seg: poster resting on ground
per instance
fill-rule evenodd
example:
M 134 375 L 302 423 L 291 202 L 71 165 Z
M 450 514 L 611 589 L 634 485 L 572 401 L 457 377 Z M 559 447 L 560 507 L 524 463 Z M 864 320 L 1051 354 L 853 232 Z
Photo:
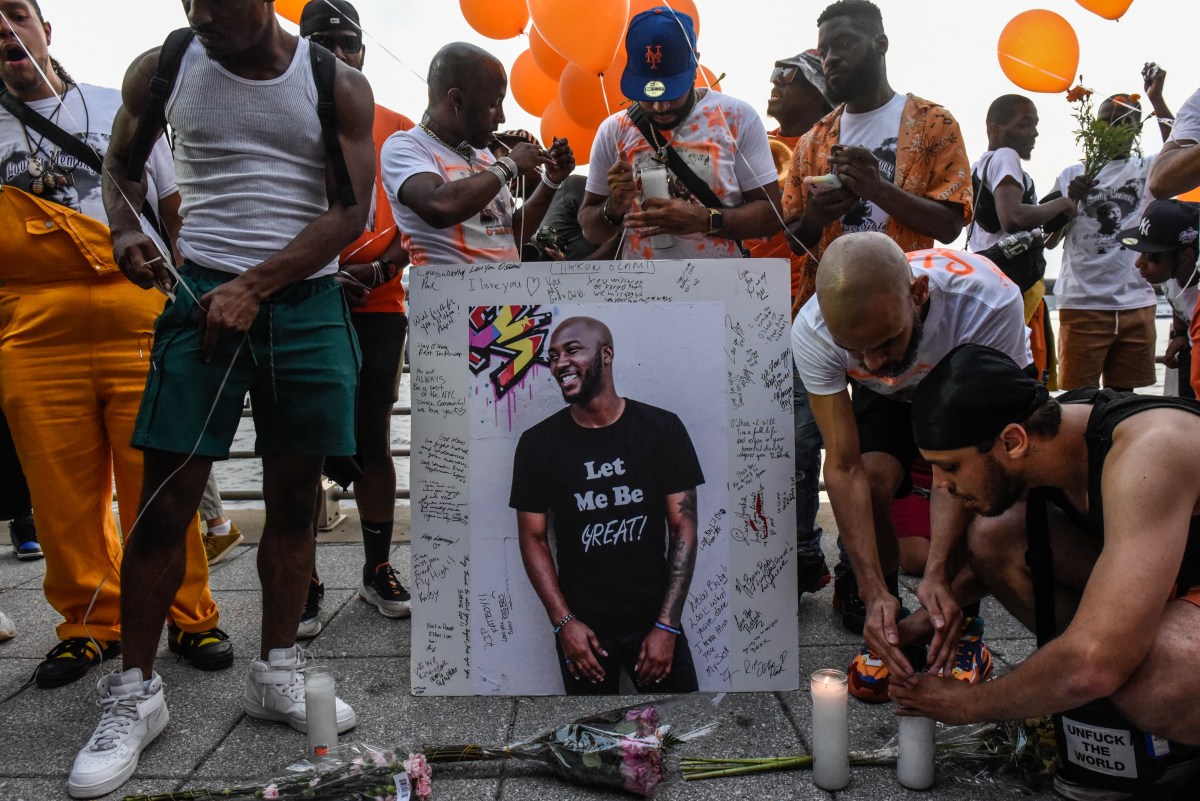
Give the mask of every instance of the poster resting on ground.
M 668 587 L 665 552 L 675 529 L 659 498 L 694 482 L 695 558 L 682 607 L 681 638 L 701 691 L 789 690 L 798 686 L 795 572 L 795 508 L 788 265 L 785 260 L 723 260 L 507 263 L 417 269 L 411 279 L 410 352 L 412 387 L 412 553 L 413 577 L 412 692 L 419 695 L 539 695 L 577 691 L 556 646 L 553 624 L 522 559 L 517 513 L 511 506 L 518 443 L 528 431 L 520 469 L 525 493 L 547 498 L 546 523 L 551 554 L 569 586 L 562 587 L 605 642 L 628 642 L 633 661 L 653 624 L 637 611 Z M 616 393 L 626 401 L 619 422 L 598 431 L 578 431 L 571 421 L 571 381 L 590 382 L 600 370 L 609 370 Z M 566 341 L 581 321 L 612 334 L 605 360 L 566 371 Z M 693 451 L 702 475 L 681 468 Z M 559 325 L 569 319 L 558 344 L 550 348 Z M 632 691 L 627 675 L 620 691 Z

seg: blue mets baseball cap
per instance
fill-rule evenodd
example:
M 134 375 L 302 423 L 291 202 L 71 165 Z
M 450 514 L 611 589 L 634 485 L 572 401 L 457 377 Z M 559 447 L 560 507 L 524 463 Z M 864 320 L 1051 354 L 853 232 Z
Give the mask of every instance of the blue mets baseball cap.
M 638 14 L 631 20 L 625 41 L 628 60 L 621 79 L 621 90 L 626 98 L 636 101 L 668 101 L 684 96 L 694 85 L 697 66 L 695 54 L 696 37 L 693 20 L 687 15 L 661 5 Z

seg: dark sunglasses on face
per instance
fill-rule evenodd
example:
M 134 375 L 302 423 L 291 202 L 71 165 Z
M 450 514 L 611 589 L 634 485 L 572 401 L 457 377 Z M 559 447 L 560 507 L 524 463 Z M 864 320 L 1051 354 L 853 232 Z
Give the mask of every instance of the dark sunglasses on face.
M 785 85 L 791 84 L 794 80 L 798 71 L 798 67 L 791 65 L 784 66 L 780 65 L 776 65 L 771 73 L 770 82 L 774 83 L 777 81 Z
M 363 44 L 361 36 L 354 34 L 347 34 L 336 36 L 321 34 L 316 34 L 309 37 L 309 41 L 332 51 L 339 46 L 345 55 L 355 55 L 361 51 Z

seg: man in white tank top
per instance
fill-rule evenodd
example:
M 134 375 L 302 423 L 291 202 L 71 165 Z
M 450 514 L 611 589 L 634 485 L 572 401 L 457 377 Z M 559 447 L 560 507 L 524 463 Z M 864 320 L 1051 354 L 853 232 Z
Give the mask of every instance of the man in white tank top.
M 182 575 L 185 523 L 195 513 L 213 460 L 227 457 L 247 390 L 252 394 L 268 517 L 258 556 L 262 593 L 262 640 L 259 658 L 252 662 L 243 702 L 246 713 L 308 730 L 303 688 L 304 654 L 294 642 L 315 553 L 311 532 L 315 485 L 325 456 L 354 454 L 353 419 L 358 353 L 341 290 L 333 277 L 339 252 L 364 230 L 374 174 L 372 90 L 362 74 L 335 62 L 334 94 L 338 135 L 358 204 L 338 203 L 317 114 L 317 91 L 308 43 L 280 28 L 271 3 L 252 0 L 186 4 L 195 39 L 187 50 L 165 112 L 173 132 L 183 223 L 176 247 L 186 258 L 177 276 L 169 274 L 129 208 L 141 206 L 142 188 L 124 179 L 135 129 L 146 106 L 160 51 L 151 51 L 130 67 L 123 90 L 124 105 L 114 123 L 104 186 L 117 259 L 126 275 L 141 287 L 171 287 L 176 294 L 156 325 L 151 371 L 132 442 L 145 451 L 145 486 L 139 521 L 127 540 L 122 570 L 124 671 L 101 682 L 103 715 L 97 731 L 76 758 L 68 788 L 74 797 L 93 797 L 109 793 L 133 775 L 140 751 L 165 727 L 168 718 L 161 678 L 152 670 L 166 606 Z M 344 731 L 356 723 L 353 709 L 338 701 L 337 728 Z

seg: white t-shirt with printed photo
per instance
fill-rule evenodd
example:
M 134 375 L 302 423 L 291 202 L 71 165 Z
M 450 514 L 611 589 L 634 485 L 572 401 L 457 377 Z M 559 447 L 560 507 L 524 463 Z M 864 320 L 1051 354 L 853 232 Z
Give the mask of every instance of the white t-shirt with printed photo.
M 418 126 L 410 130 L 395 133 L 386 140 L 380 152 L 381 173 L 397 226 L 402 233 L 402 242 L 415 266 L 492 262 L 511 262 L 521 260 L 513 233 L 514 200 L 506 185 L 498 188 L 496 196 L 479 212 L 463 222 L 441 229 L 433 228 L 410 208 L 398 200 L 399 190 L 409 178 L 422 173 L 433 173 L 448 182 L 468 178 L 482 171 L 496 160 L 488 150 L 472 149 L 470 159 L 438 142 Z
M 914 275 L 929 275 L 929 300 L 915 362 L 899 376 L 885 378 L 872 375 L 849 351 L 836 345 L 823 318 L 816 295 L 799 311 L 792 328 L 793 358 L 804 386 L 813 395 L 835 395 L 846 388 L 851 378 L 877 393 L 908 401 L 920 382 L 951 349 L 963 344 L 979 344 L 997 348 L 1023 367 L 1033 362 L 1029 344 L 1029 331 L 1025 324 L 1023 297 L 1015 284 L 987 260 L 971 253 L 935 248 L 906 254 Z
M 1197 89 L 1184 103 L 1180 108 L 1177 114 L 1169 141 L 1173 141 L 1181 143 L 1200 142 L 1200 89 Z
M 1024 193 L 1032 181 L 1022 168 L 1020 157 L 1014 149 L 1005 147 L 984 154 L 972 167 L 972 175 L 978 175 L 980 170 L 986 166 L 986 175 L 980 175 L 981 187 L 985 186 L 993 198 L 997 187 L 1007 178 L 1012 178 Z M 991 247 L 1007 234 L 1002 230 L 993 233 L 985 230 L 977 221 L 971 226 L 968 247 L 972 252 L 978 252 Z M 978 194 L 976 200 L 976 210 L 978 213 Z
M 107 216 L 103 205 L 100 174 L 61 150 L 57 145 L 32 129 L 28 129 L 7 111 L 0 109 L 0 182 L 82 213 L 107 225 Z M 61 128 L 94 149 L 103 159 L 109 145 L 113 120 L 122 100 L 118 90 L 79 83 L 67 91 L 61 102 L 55 97 L 32 101 L 26 104 L 35 112 L 53 121 Z M 157 201 L 175 193 L 177 189 L 170 147 L 164 137 L 153 148 L 146 166 L 147 192 L 151 207 L 157 209 Z M 68 176 L 65 182 L 48 188 L 43 168 L 41 193 L 33 191 L 34 176 L 29 169 L 34 156 L 45 167 L 54 165 L 53 173 Z
M 861 146 L 872 152 L 878 159 L 881 180 L 895 184 L 898 139 L 903 112 L 908 97 L 897 92 L 893 98 L 879 108 L 868 112 L 856 114 L 844 111 L 840 123 L 839 143 L 848 146 Z M 842 218 L 843 232 L 848 233 L 859 231 L 885 231 L 890 214 L 865 199 Z
M 1116 311 L 1155 306 L 1155 292 L 1136 268 L 1137 253 L 1123 247 L 1118 236 L 1120 231 L 1138 224 L 1142 211 L 1149 200 L 1146 185 L 1152 158 L 1132 156 L 1111 161 L 1100 170 L 1096 183 L 1064 237 L 1061 273 L 1053 289 L 1058 308 Z M 1083 173 L 1083 164 L 1077 164 L 1063 170 L 1054 187 L 1065 195 L 1072 179 Z
M 764 126 L 756 109 L 745 102 L 712 90 L 697 89 L 700 96 L 687 118 L 666 134 L 674 148 L 697 176 L 703 179 L 727 208 L 744 205 L 744 193 L 777 181 L 777 174 Z M 654 150 L 624 110 L 602 122 L 592 146 L 586 192 L 601 196 L 608 196 L 607 171 L 619 160 L 631 163 L 636 176 L 643 167 L 657 166 Z M 698 233 L 675 237 L 675 245 L 656 251 L 650 238 L 644 238 L 631 231 L 625 237 L 620 257 L 625 259 L 678 258 L 713 258 L 736 257 L 740 255 L 734 240 Z M 681 181 L 672 177 L 670 187 L 671 197 L 688 199 L 691 195 Z

